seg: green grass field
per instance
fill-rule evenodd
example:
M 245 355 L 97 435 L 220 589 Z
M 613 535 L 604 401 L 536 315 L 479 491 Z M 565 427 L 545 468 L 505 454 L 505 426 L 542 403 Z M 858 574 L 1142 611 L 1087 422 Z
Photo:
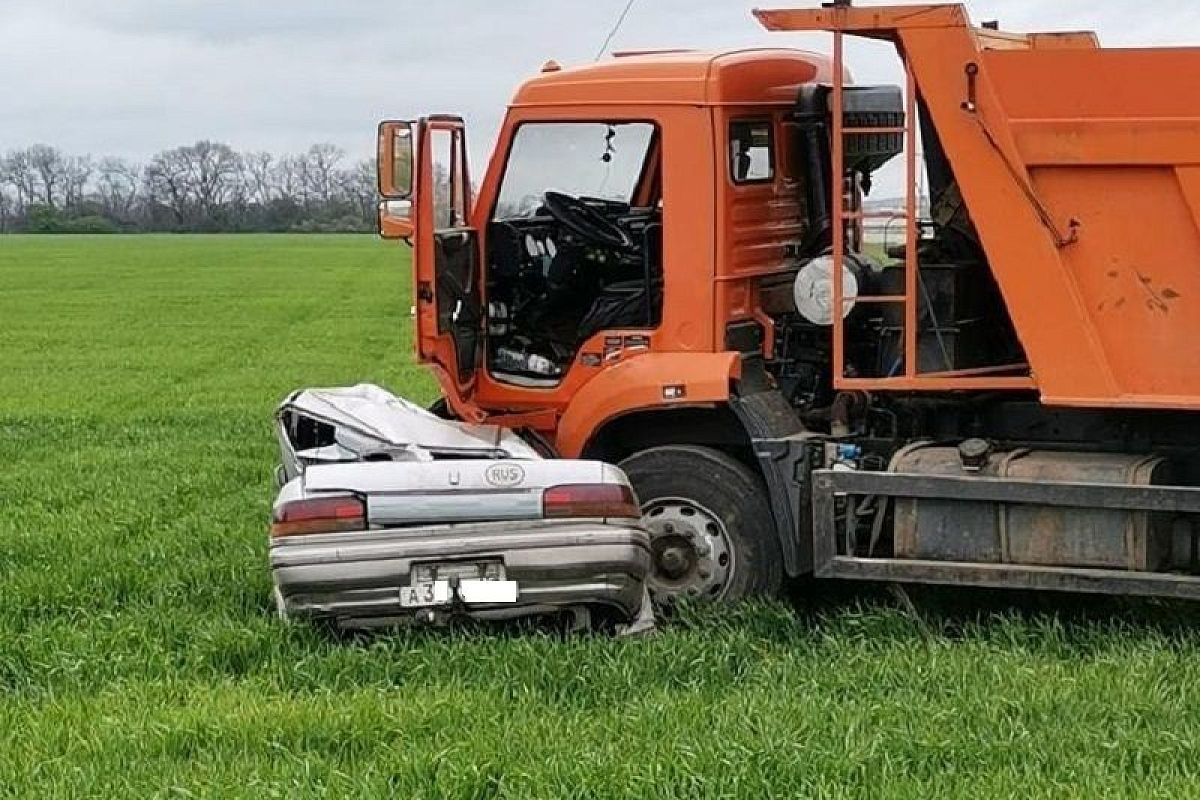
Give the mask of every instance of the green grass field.
M 1183 798 L 1200 796 L 1200 637 L 1188 627 L 1196 611 L 1107 603 L 1098 611 L 1042 604 L 1039 612 L 1001 599 L 979 611 L 946 610 L 962 593 L 921 601 L 916 616 L 861 590 L 826 600 L 813 590 L 798 605 L 689 613 L 648 641 L 620 641 L 498 631 L 413 632 L 348 644 L 276 623 L 269 608 L 264 534 L 275 456 L 269 413 L 291 388 L 372 380 L 424 401 L 432 397 L 433 383 L 411 362 L 405 250 L 364 237 L 0 237 L 0 797 L 373 797 L 397 800 L 440 797 Z

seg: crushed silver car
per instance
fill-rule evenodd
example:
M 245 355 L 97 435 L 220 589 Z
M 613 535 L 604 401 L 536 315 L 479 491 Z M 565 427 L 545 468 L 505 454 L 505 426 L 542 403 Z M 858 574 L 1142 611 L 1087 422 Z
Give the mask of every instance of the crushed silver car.
M 622 632 L 638 632 L 654 626 L 646 583 L 651 567 L 650 539 L 640 523 L 639 504 L 622 470 L 601 462 L 544 459 L 512 430 L 445 420 L 374 385 L 306 390 L 289 395 L 275 415 L 281 451 L 280 490 L 273 509 L 269 555 L 280 616 L 326 621 L 342 628 L 370 628 L 415 621 L 434 623 L 460 616 L 483 620 L 569 613 L 577 628 L 605 620 Z

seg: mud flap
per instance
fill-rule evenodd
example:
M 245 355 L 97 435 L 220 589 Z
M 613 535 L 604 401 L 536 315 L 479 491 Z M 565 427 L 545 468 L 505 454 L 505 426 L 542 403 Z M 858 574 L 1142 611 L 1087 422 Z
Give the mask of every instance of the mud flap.
M 777 390 L 765 390 L 742 396 L 731 396 L 731 406 L 749 435 L 756 459 L 766 482 L 775 525 L 787 576 L 792 577 L 810 573 L 813 567 L 809 494 L 807 490 L 807 456 L 811 434 L 806 431 L 792 407 Z

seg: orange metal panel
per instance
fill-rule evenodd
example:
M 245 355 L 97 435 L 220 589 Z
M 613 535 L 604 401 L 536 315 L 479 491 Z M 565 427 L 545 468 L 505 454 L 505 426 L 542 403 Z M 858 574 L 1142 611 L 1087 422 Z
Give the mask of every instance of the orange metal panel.
M 1082 301 L 1080 327 L 1090 326 L 1096 335 L 1115 386 L 1109 398 L 1094 398 L 1073 385 L 1053 386 L 1055 395 L 1112 406 L 1200 407 L 1200 360 L 1195 357 L 1200 331 L 1200 210 L 1188 200 L 1188 186 L 1200 157 L 1200 106 L 1193 97 L 1193 87 L 1200 84 L 1200 49 L 1169 48 L 1154 50 L 1069 50 L 985 54 L 985 61 L 1034 189 L 1053 218 L 1078 220 L 1078 242 L 1060 250 L 1057 269 L 1067 276 Z M 993 257 L 993 266 L 998 272 L 1006 266 Z M 1070 359 L 1070 351 L 1058 350 L 1060 359 Z M 1049 396 L 1052 387 L 1043 379 L 1043 388 Z
M 608 420 L 634 411 L 664 409 L 702 405 L 726 404 L 729 400 L 730 382 L 740 376 L 740 359 L 736 353 L 646 353 L 604 370 L 576 393 L 557 427 L 555 447 L 563 458 L 577 458 L 596 431 Z M 667 399 L 664 389 L 677 386 L 683 390 L 676 399 Z
M 770 275 L 781 274 L 795 268 L 787 254 L 787 247 L 802 238 L 804 233 L 800 177 L 803 166 L 791 162 L 791 149 L 783 145 L 789 135 L 782 121 L 783 114 L 765 115 L 761 106 L 727 106 L 715 110 L 713 115 L 716 140 L 713 158 L 717 187 L 717 252 L 724 255 L 717 260 L 715 303 L 713 307 L 714 329 L 719 335 L 730 322 L 759 318 L 758 279 Z M 735 120 L 769 120 L 773 128 L 775 151 L 774 175 L 771 181 L 736 185 L 730 174 L 728 135 L 730 123 Z M 764 316 L 765 341 L 769 349 L 773 344 L 773 322 Z M 723 347 L 723 341 L 717 340 L 717 348 Z
M 1124 119 L 1134 121 L 1168 118 L 1196 118 L 1200 113 L 1194 89 L 1200 85 L 1200 48 L 1162 48 L 1157 49 L 1116 49 L 1025 51 L 990 51 L 980 54 L 1006 117 L 1012 120 Z
M 730 178 L 730 160 L 725 139 L 717 141 L 717 179 L 722 185 L 719 193 L 721 197 L 719 215 L 727 215 L 728 225 L 720 225 L 723 235 L 719 246 L 727 255 L 723 280 L 774 273 L 789 266 L 785 247 L 802 238 L 801 190 L 792 165 L 786 161 L 787 148 L 781 141 L 785 135 L 775 119 L 769 119 L 774 128 L 776 160 L 774 177 L 770 181 L 735 185 Z M 735 120 L 764 120 L 761 109 L 730 107 L 717 116 L 716 134 L 720 137 L 728 137 L 729 123 Z
M 1099 39 L 1094 31 L 1072 31 L 1070 32 L 1047 32 L 1026 34 L 1032 49 L 1044 50 L 1053 49 L 1096 49 L 1100 47 Z
M 462 208 L 470 210 L 472 205 L 469 171 L 465 162 L 466 152 L 465 131 L 461 120 L 446 118 L 428 118 L 423 120 L 418 130 L 419 139 L 416 151 L 418 156 L 414 210 L 416 217 L 413 269 L 414 282 L 413 295 L 416 306 L 415 337 L 418 358 L 430 365 L 453 409 L 463 420 L 480 421 L 485 413 L 470 398 L 475 381 L 475 374 L 464 382 L 459 375 L 457 349 L 453 334 L 439 331 L 436 299 L 436 249 L 433 236 L 439 225 L 434 219 L 435 176 L 433 166 L 433 132 L 445 132 L 454 137 L 450 152 L 454 157 L 449 178 L 452 193 L 463 192 L 465 196 Z
M 832 288 L 832 309 L 833 331 L 832 364 L 834 385 L 840 388 L 846 372 L 844 302 L 844 286 L 841 278 L 847 246 L 845 224 L 846 219 L 844 141 L 844 37 L 839 30 L 834 32 L 833 43 L 834 77 L 833 90 L 830 96 L 830 111 L 833 121 L 831 133 L 832 144 L 830 202 L 833 229 L 832 246 L 833 267 Z
M 1063 264 L 1063 253 L 1071 247 L 1059 246 L 1071 220 L 1079 218 L 1072 209 L 1040 208 L 1032 180 L 1023 164 L 991 73 L 994 60 L 1036 57 L 1054 54 L 1012 51 L 982 57 L 964 30 L 902 31 L 901 40 L 954 170 L 1044 399 L 1052 404 L 1073 397 L 1110 398 L 1116 406 L 1125 390 L 1113 375 L 1113 364 L 1087 307 L 1088 299 Z M 966 90 L 965 68 L 970 63 L 978 64 L 978 109 L 974 114 L 963 108 Z M 1040 83 L 1053 82 L 1053 76 L 1042 74 Z
M 1100 46 L 1096 33 L 1090 31 L 1017 34 L 989 29 L 975 28 L 973 32 L 981 48 L 998 50 L 1094 49 Z
M 917 375 L 919 365 L 918 296 L 919 269 L 918 246 L 917 149 L 917 125 L 916 80 L 910 68 L 906 68 L 905 111 L 906 127 L 904 149 L 906 185 L 905 190 L 905 255 L 904 260 L 905 280 L 904 329 L 906 377 L 912 378 Z
M 949 4 L 914 4 L 899 6 L 855 7 L 829 7 L 817 9 L 756 9 L 751 13 L 770 31 L 842 31 L 866 36 L 875 35 L 881 38 L 891 38 L 897 29 L 941 28 L 955 26 L 965 29 L 968 24 L 967 14 L 962 6 Z
M 1176 174 L 1184 200 L 1191 212 L 1193 219 L 1200 220 L 1200 166 L 1187 166 L 1176 169 Z
M 688 51 L 629 56 L 599 63 L 547 72 L 527 82 L 519 89 L 511 103 L 512 107 L 561 105 L 577 108 L 603 103 L 671 105 L 754 105 L 794 103 L 796 90 L 801 83 L 830 81 L 831 60 L 825 55 L 800 51 L 762 48 L 719 53 Z
M 1082 222 L 1079 242 L 1062 250 L 1059 268 L 1071 279 L 1083 301 L 1084 317 L 1096 331 L 1111 372 L 1122 394 L 1200 396 L 1200 360 L 1197 356 L 1200 328 L 1200 231 L 1183 195 L 1175 170 L 1169 167 L 1072 166 L 1039 168 L 1032 174 L 1039 193 L 1051 209 L 1067 209 Z
M 1198 120 L 1194 118 L 1148 118 L 1139 120 L 1115 119 L 1075 119 L 1013 120 L 1012 126 L 1023 161 L 1028 167 L 1047 166 L 1145 166 L 1152 165 L 1179 166 L 1200 164 L 1200 138 L 1197 134 Z

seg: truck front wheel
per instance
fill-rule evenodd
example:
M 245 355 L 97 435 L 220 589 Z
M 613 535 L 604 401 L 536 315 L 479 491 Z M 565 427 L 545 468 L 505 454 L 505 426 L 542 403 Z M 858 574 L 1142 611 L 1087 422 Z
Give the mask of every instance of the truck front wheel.
M 682 597 L 730 602 L 752 596 L 777 594 L 783 585 L 782 561 L 764 484 L 749 468 L 723 452 L 700 446 L 664 446 L 635 453 L 621 463 L 642 503 L 643 521 L 651 535 L 654 565 L 649 583 L 652 596 L 659 604 L 669 604 Z

